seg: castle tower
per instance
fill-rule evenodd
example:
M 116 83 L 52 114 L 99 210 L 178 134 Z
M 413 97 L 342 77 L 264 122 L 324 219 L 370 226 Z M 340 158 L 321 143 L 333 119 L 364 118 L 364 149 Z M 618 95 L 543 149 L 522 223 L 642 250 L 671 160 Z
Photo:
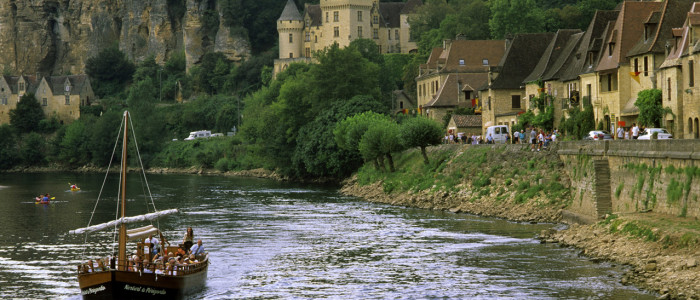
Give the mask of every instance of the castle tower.
M 277 21 L 277 27 L 279 35 L 279 59 L 298 58 L 302 56 L 303 35 L 304 23 L 303 19 L 296 6 L 293 0 L 288 0 L 286 5 L 280 17 Z

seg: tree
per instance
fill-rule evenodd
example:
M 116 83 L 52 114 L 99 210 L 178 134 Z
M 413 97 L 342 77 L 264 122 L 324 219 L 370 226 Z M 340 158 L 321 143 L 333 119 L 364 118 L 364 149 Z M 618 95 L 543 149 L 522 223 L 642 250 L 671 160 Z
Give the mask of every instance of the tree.
M 595 129 L 595 124 L 594 115 L 593 111 L 592 106 L 588 105 L 589 106 L 585 106 L 583 111 L 576 109 L 571 109 L 568 113 L 569 117 L 565 119 L 561 124 L 561 128 L 565 134 L 572 138 L 577 139 L 582 139 L 590 131 Z
M 0 169 L 8 169 L 12 167 L 17 163 L 18 159 L 18 152 L 16 140 L 14 130 L 10 125 L 6 124 L 0 126 Z
M 423 117 L 417 117 L 405 120 L 403 124 L 401 124 L 401 133 L 400 137 L 406 147 L 419 147 L 423 156 L 425 165 L 429 164 L 429 160 L 426 151 L 426 147 L 434 145 L 438 145 L 441 143 L 443 136 L 443 129 L 440 124 L 430 119 Z
M 103 98 L 108 95 L 115 95 L 124 91 L 127 84 L 131 81 L 133 73 L 135 72 L 135 67 L 133 63 L 129 61 L 125 54 L 119 50 L 116 44 L 99 52 L 96 56 L 89 58 L 86 62 L 85 69 L 86 73 L 90 76 L 93 89 L 95 93 L 99 98 Z
M 358 149 L 366 160 L 373 160 L 377 159 L 380 168 L 384 166 L 383 157 L 387 158 L 390 170 L 390 172 L 394 172 L 395 170 L 392 153 L 403 150 L 404 148 L 400 140 L 400 130 L 398 125 L 392 120 L 385 119 L 378 122 L 372 123 L 362 137 L 358 145 Z
M 667 107 L 663 109 L 662 102 L 662 91 L 659 89 L 647 89 L 639 92 L 637 99 L 634 104 L 639 108 L 639 113 L 638 120 L 639 124 L 648 127 L 660 127 L 662 120 L 666 114 L 671 113 L 671 109 Z
M 508 34 L 540 32 L 544 30 L 543 23 L 543 16 L 540 8 L 538 8 L 534 0 L 491 0 L 491 10 L 492 16 L 489 21 L 489 25 L 491 32 L 491 36 L 496 39 L 502 39 Z
M 21 97 L 15 109 L 11 109 L 9 113 L 10 120 L 10 124 L 21 133 L 25 133 L 38 130 L 40 121 L 44 119 L 44 113 L 38 101 L 37 101 L 32 93 L 27 93 Z
M 36 165 L 41 165 L 45 163 L 44 155 L 45 147 L 45 141 L 41 135 L 37 133 L 33 132 L 25 135 L 20 151 L 20 157 L 25 165 L 31 166 Z

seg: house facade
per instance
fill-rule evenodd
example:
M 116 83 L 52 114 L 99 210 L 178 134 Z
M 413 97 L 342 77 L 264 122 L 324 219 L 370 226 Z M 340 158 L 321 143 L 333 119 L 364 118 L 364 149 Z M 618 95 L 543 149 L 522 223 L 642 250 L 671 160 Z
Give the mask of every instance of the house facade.
M 69 123 L 80 117 L 80 107 L 89 105 L 95 100 L 95 96 L 90 84 L 88 76 L 84 75 L 55 76 L 47 77 L 27 76 L 24 75 L 20 76 L 0 76 L 0 124 L 6 124 L 10 122 L 9 115 L 9 111 L 15 108 L 21 97 L 28 93 L 32 93 L 40 105 L 46 118 L 56 117 L 62 123 Z
M 487 84 L 489 69 L 496 66 L 505 52 L 505 40 L 466 40 L 458 39 L 456 40 L 445 40 L 442 47 L 434 48 L 426 64 L 419 65 L 419 75 L 416 79 L 417 102 L 422 114 L 432 119 L 439 120 L 456 109 L 461 107 L 474 108 L 478 107 L 478 89 Z
M 408 17 L 414 12 L 415 8 L 422 5 L 422 0 L 411 0 L 404 2 L 381 2 L 377 0 L 321 0 L 319 5 L 306 5 L 302 15 L 292 0 L 288 0 L 284 9 L 277 23 L 277 27 L 279 35 L 279 58 L 274 61 L 274 74 L 281 72 L 291 63 L 300 62 L 311 62 L 315 52 L 337 43 L 341 47 L 346 47 L 354 40 L 363 38 L 373 40 L 379 47 L 380 53 L 410 53 L 417 49 L 416 42 L 411 39 Z

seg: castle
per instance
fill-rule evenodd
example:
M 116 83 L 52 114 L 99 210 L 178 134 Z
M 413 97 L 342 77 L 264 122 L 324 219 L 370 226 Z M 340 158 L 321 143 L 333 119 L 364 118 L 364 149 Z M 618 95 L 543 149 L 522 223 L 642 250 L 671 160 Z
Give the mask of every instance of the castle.
M 305 5 L 303 16 L 298 10 L 293 0 L 288 0 L 286 5 L 277 23 L 277 27 L 279 35 L 279 58 L 274 63 L 274 71 L 275 75 L 286 69 L 289 64 L 296 62 L 311 62 L 315 52 L 337 43 L 341 47 L 347 47 L 353 40 L 363 38 L 370 39 L 377 43 L 380 53 L 408 53 L 416 51 L 417 47 L 416 42 L 411 39 L 408 18 L 422 2 L 421 0 L 410 0 L 406 2 L 379 2 L 379 0 L 321 0 L 319 5 Z

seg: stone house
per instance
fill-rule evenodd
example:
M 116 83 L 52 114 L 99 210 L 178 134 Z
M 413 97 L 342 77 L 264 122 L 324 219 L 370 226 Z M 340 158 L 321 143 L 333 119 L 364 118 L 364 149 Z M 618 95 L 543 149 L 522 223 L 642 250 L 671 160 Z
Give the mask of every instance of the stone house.
M 573 93 L 578 87 L 577 83 L 566 85 L 560 80 L 564 71 L 569 67 L 570 59 L 584 34 L 579 29 L 562 29 L 557 31 L 539 60 L 532 72 L 524 79 L 523 83 L 527 97 L 527 101 L 525 101 L 525 109 L 531 109 L 537 113 L 542 113 L 537 109 L 532 102 L 533 98 L 548 95 L 545 99 L 545 106 L 552 105 L 554 109 L 554 127 L 557 128 L 565 110 L 569 108 L 570 99 Z
M 40 104 L 45 115 L 48 118 L 56 117 L 62 123 L 69 123 L 80 117 L 80 107 L 90 105 L 95 100 L 95 96 L 90 84 L 88 76 L 84 75 L 55 76 L 47 77 L 27 76 L 23 75 L 18 77 L 8 76 L 0 77 L 0 124 L 6 124 L 10 122 L 9 117 L 9 111 L 15 108 L 21 97 L 27 93 L 33 93 L 36 99 Z
M 275 59 L 273 73 L 277 74 L 285 69 L 289 64 L 297 62 L 311 62 L 315 52 L 337 43 L 341 47 L 346 47 L 354 40 L 363 38 L 372 40 L 378 45 L 380 53 L 408 53 L 416 51 L 417 47 L 416 42 L 411 39 L 408 17 L 414 12 L 415 8 L 422 5 L 422 0 L 409 0 L 405 2 L 381 2 L 377 0 L 321 0 L 319 5 L 305 5 L 303 16 L 299 11 L 293 0 L 288 0 L 280 17 L 277 21 L 277 27 L 279 35 L 279 59 Z
M 697 86 L 696 79 L 698 75 L 696 65 L 700 57 L 700 47 L 698 41 L 700 41 L 700 3 L 695 2 L 682 18 L 684 22 L 681 26 L 669 29 L 671 36 L 665 44 L 667 54 L 664 61 L 658 70 L 657 85 L 661 87 L 664 106 L 670 106 L 676 117 L 677 122 L 675 127 L 674 138 L 695 139 L 700 139 L 700 90 Z
M 505 51 L 505 40 L 464 40 L 458 39 L 456 40 L 445 40 L 442 47 L 434 48 L 426 64 L 419 65 L 419 74 L 416 78 L 417 103 L 423 114 L 433 119 L 439 120 L 447 113 L 459 107 L 475 107 L 477 103 L 477 94 L 478 88 L 486 84 L 489 69 L 496 66 Z
M 664 4 L 660 2 L 622 2 L 618 17 L 615 22 L 608 27 L 607 32 L 602 44 L 603 52 L 595 69 L 599 87 L 597 99 L 593 100 L 593 106 L 599 108 L 594 110 L 596 122 L 603 120 L 604 130 L 614 132 L 617 124 L 621 121 L 628 123 L 635 122 L 637 113 L 633 112 L 636 99 L 636 92 L 641 91 L 640 87 L 631 83 L 636 82 L 629 73 L 635 69 L 627 55 L 644 33 L 644 23 L 652 12 L 660 10 Z M 653 56 L 649 56 L 643 66 L 639 75 L 640 82 L 653 75 L 654 62 Z
M 467 136 L 476 135 L 482 135 L 482 119 L 481 115 L 452 115 L 450 120 L 448 123 L 447 130 L 450 131 L 457 136 L 460 132 Z
M 479 89 L 479 97 L 482 103 L 482 113 L 483 131 L 487 126 L 498 125 L 514 125 L 517 121 L 517 116 L 525 111 L 526 103 L 524 80 L 531 74 L 553 38 L 555 33 L 522 33 L 515 36 L 512 41 L 506 40 L 507 47 L 505 53 L 497 66 L 489 70 L 487 85 Z

